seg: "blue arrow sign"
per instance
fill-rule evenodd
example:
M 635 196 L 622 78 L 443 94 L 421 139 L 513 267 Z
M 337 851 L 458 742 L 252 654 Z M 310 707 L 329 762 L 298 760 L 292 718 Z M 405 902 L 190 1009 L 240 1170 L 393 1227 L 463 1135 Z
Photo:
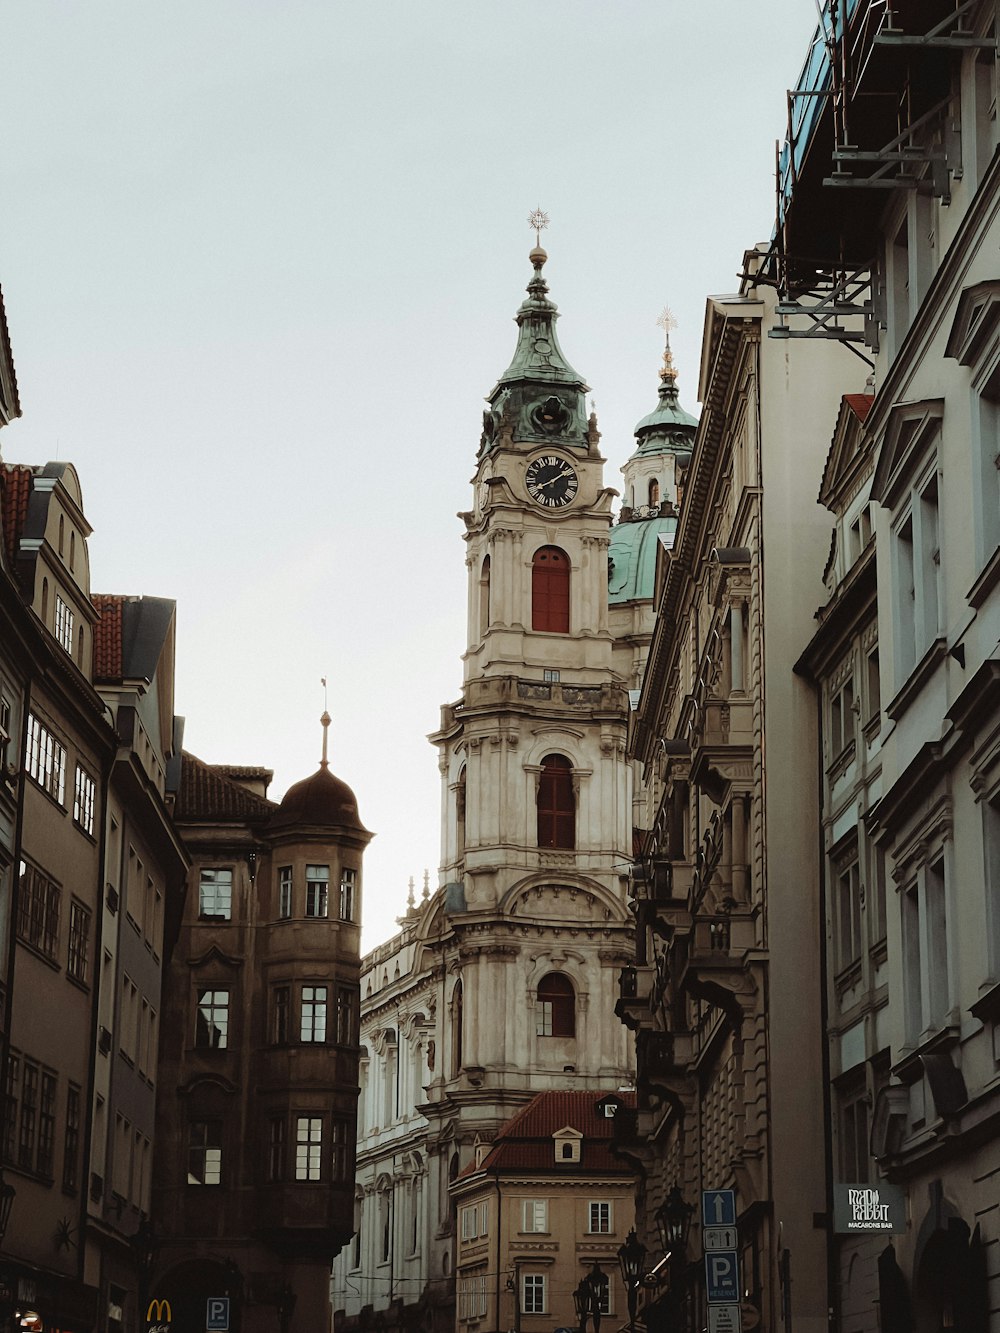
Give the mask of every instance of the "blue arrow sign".
M 702 1191 L 702 1223 L 704 1227 L 714 1227 L 735 1226 L 736 1220 L 735 1191 L 731 1189 Z
M 738 1256 L 736 1251 L 714 1251 L 705 1254 L 706 1290 L 708 1303 L 738 1303 L 740 1294 L 738 1264 Z

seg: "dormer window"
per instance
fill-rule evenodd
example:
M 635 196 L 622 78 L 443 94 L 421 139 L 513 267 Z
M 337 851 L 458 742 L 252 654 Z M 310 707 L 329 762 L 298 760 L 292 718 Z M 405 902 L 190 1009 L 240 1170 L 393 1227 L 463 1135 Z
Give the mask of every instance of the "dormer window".
M 72 655 L 74 643 L 74 617 L 72 609 L 57 592 L 55 599 L 55 635 L 59 643 L 68 654 Z
M 555 1150 L 555 1164 L 566 1164 L 579 1163 L 581 1159 L 581 1148 L 583 1135 L 571 1126 L 567 1126 L 553 1134 Z

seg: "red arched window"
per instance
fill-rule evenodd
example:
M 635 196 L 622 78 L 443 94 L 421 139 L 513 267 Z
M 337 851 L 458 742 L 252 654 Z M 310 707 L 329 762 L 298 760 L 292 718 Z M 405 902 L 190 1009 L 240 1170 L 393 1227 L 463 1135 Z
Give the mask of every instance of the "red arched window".
M 537 845 L 541 848 L 575 849 L 575 801 L 571 763 L 565 756 L 551 755 L 543 759 L 538 788 L 537 805 Z
M 536 1030 L 538 1036 L 575 1037 L 575 993 L 571 981 L 562 973 L 550 973 L 540 981 L 537 993 L 538 1004 Z
M 536 551 L 533 559 L 532 574 L 532 629 L 560 633 L 569 633 L 570 625 L 569 593 L 570 585 L 570 564 L 567 554 L 557 547 L 545 546 Z

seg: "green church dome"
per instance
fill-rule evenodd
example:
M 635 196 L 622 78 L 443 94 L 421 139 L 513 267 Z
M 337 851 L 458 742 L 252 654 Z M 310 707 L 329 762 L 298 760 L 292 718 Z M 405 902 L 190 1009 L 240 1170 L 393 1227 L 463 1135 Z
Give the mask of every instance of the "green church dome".
M 609 552 L 608 598 L 611 606 L 637 600 L 649 600 L 653 599 L 657 551 L 662 537 L 668 546 L 672 544 L 677 525 L 676 516 L 664 516 L 640 521 L 619 523 L 611 530 Z

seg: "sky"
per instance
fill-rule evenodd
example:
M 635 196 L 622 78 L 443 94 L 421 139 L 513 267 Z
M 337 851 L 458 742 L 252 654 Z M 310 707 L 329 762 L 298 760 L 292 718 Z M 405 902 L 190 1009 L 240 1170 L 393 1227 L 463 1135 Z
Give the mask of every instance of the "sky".
M 408 878 L 438 884 L 440 791 L 436 752 L 427 742 L 443 703 L 459 698 L 466 634 L 466 574 L 459 511 L 468 508 L 484 399 L 510 361 L 534 238 L 526 218 L 537 207 L 549 213 L 547 275 L 565 355 L 591 385 L 611 486 L 633 447 L 632 428 L 655 404 L 665 304 L 678 322 L 672 340 L 683 406 L 697 413 L 697 369 L 706 296 L 735 289 L 744 250 L 769 237 L 774 219 L 774 148 L 817 21 L 811 0 L 237 0 L 1 0 L 0 272 L 24 416 L 0 434 L 5 462 L 73 461 L 83 484 L 94 591 L 175 597 L 178 607 L 176 711 L 186 719 L 185 747 L 209 763 L 262 764 L 274 769 L 273 799 L 317 767 L 327 677 L 332 769 L 356 791 L 362 820 L 376 835 L 365 856 L 364 948 L 388 938 L 405 908 Z

